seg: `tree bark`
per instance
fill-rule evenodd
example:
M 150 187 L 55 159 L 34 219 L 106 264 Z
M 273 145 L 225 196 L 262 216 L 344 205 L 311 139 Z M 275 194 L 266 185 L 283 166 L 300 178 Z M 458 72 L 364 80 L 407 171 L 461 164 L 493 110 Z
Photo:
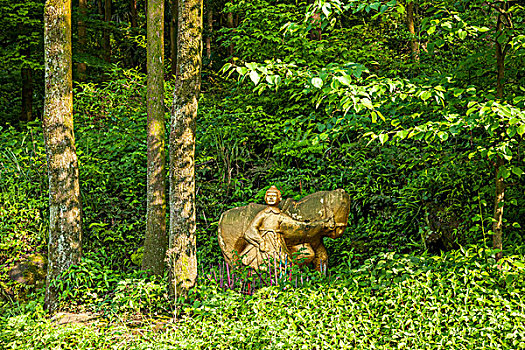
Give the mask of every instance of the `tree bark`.
M 502 249 L 503 221 L 504 203 L 505 187 L 503 178 L 499 174 L 501 168 L 505 163 L 503 158 L 498 155 L 497 157 L 495 169 L 495 198 L 494 207 L 493 236 L 493 249 Z M 495 44 L 496 49 L 497 69 L 497 98 L 502 99 L 504 95 L 503 83 L 504 75 L 504 65 L 505 55 L 501 43 L 497 40 L 501 34 L 503 27 L 503 19 L 501 14 L 499 13 L 497 23 L 497 32 Z M 503 255 L 502 250 L 496 254 L 496 259 L 499 260 Z
M 137 0 L 130 0 L 130 4 L 131 20 L 131 27 L 133 28 L 137 28 L 138 26 L 138 17 L 137 4 Z
M 22 88 L 22 106 L 20 118 L 20 121 L 28 122 L 33 120 L 33 116 L 32 112 L 33 106 L 33 84 L 32 69 L 28 67 L 21 68 Z M 28 49 L 27 52 L 28 58 L 30 53 Z
M 411 35 L 410 46 L 411 56 L 414 60 L 418 61 L 419 59 L 419 45 L 417 39 L 416 41 L 416 36 L 414 20 L 414 3 L 415 2 L 411 1 L 407 3 L 407 23 L 408 31 L 409 31 Z
M 208 60 L 211 60 L 211 53 L 212 55 L 211 47 L 213 28 L 213 13 L 212 2 L 210 1 L 208 5 L 207 14 L 208 36 L 207 34 L 206 41 L 206 56 Z
M 103 50 L 104 60 L 109 63 L 111 62 L 111 45 L 110 26 L 112 14 L 112 7 L 111 9 L 112 4 L 111 0 L 104 0 L 104 15 L 105 27 L 103 33 Z
M 202 14 L 203 4 L 202 0 L 179 0 L 178 18 L 179 28 L 178 55 L 177 65 L 179 74 L 176 79 L 170 133 L 170 227 L 169 246 L 170 268 L 172 279 L 171 286 L 176 295 L 180 294 L 184 295 L 195 284 L 197 276 L 196 242 L 195 185 L 195 137 L 196 121 L 201 80 L 202 52 Z
M 142 264 L 143 270 L 150 270 L 157 275 L 162 275 L 164 271 L 164 262 L 167 244 L 166 227 L 166 207 L 165 142 L 166 136 L 165 121 L 164 94 L 164 0 L 149 0 L 148 5 L 147 30 L 147 108 L 148 112 L 147 125 L 147 216 L 146 231 Z
M 87 0 L 79 0 L 79 8 L 78 31 L 78 38 L 79 50 L 82 54 L 86 48 L 87 42 L 87 34 L 85 20 L 87 16 Z M 84 81 L 87 68 L 86 62 L 80 62 L 77 67 L 78 73 L 78 77 L 80 81 Z
M 494 218 L 492 232 L 493 230 L 493 249 L 502 249 L 503 218 L 505 188 L 504 181 L 503 177 L 499 173 L 501 168 L 504 164 L 504 159 L 497 155 L 495 170 L 495 185 L 496 189 L 494 205 Z M 504 255 L 501 251 L 496 254 L 496 259 L 498 260 Z
M 233 13 L 229 12 L 227 15 L 227 24 L 228 28 L 234 28 L 234 20 Z M 234 45 L 235 44 L 231 43 L 228 50 L 228 53 L 230 57 L 230 63 L 233 62 L 234 49 Z
M 177 58 L 178 24 L 178 0 L 170 0 L 170 10 L 171 14 L 170 29 L 170 48 L 171 70 L 172 76 L 175 77 L 177 76 Z
M 502 100 L 504 93 L 503 81 L 504 79 L 504 67 L 505 55 L 504 51 L 503 46 L 498 40 L 499 36 L 502 34 L 503 28 L 503 15 L 499 13 L 497 23 L 496 41 L 495 39 L 497 69 L 497 97 Z
M 71 0 L 47 0 L 45 5 L 44 22 L 45 86 L 45 97 L 43 123 L 43 128 L 46 145 L 49 186 L 49 203 L 50 219 L 48 253 L 48 267 L 45 298 L 45 308 L 53 312 L 57 307 L 57 288 L 51 283 L 58 279 L 60 275 L 72 265 L 80 261 L 82 233 L 81 224 L 81 205 L 79 187 L 78 167 L 73 126 L 72 101 L 72 62 L 71 39 Z

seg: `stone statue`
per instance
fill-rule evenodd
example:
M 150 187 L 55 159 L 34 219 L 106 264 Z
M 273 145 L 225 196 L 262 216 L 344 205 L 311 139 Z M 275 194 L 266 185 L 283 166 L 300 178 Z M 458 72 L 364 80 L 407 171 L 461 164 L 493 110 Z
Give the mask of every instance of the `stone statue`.
M 305 264 L 313 262 L 314 266 L 319 269 L 322 263 L 326 264 L 328 256 L 322 241 L 323 237 L 338 238 L 343 234 L 346 227 L 350 208 L 350 199 L 344 190 L 326 191 L 314 193 L 297 202 L 290 198 L 281 203 L 281 192 L 273 185 L 267 192 L 265 198 L 267 206 L 252 203 L 243 207 L 234 208 L 223 213 L 219 222 L 219 243 L 226 261 L 230 264 L 240 258 L 243 264 L 258 269 L 262 266 L 263 262 L 269 259 L 283 260 L 288 259 L 297 263 Z

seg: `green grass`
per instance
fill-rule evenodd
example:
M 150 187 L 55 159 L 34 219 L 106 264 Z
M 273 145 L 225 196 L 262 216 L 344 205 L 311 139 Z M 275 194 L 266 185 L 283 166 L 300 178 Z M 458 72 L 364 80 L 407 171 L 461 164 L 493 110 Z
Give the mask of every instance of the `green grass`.
M 166 306 L 161 313 L 138 313 L 136 307 L 124 307 L 140 300 L 147 304 L 145 296 L 136 293 L 123 301 L 121 296 L 115 302 L 115 294 L 107 289 L 105 308 L 98 308 L 100 316 L 90 324 L 59 325 L 45 317 L 39 300 L 9 308 L 3 314 L 0 325 L 0 348 L 15 349 L 312 349 L 525 349 L 525 297 L 524 258 L 522 254 L 508 257 L 497 265 L 488 255 L 492 252 L 470 248 L 438 256 L 424 256 L 383 254 L 355 266 L 334 271 L 330 283 L 326 278 L 307 287 L 282 289 L 278 287 L 262 288 L 252 297 L 220 289 L 203 278 L 199 286 L 184 304 L 180 304 L 176 321 Z

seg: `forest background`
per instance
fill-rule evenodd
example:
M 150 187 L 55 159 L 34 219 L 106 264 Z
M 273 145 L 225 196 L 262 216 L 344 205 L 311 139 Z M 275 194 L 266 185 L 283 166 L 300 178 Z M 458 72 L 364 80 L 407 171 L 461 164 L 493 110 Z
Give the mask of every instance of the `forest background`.
M 346 320 L 362 327 L 343 344 L 378 344 L 387 347 L 404 342 L 419 348 L 436 336 L 466 344 L 497 348 L 525 347 L 523 336 L 524 302 L 518 295 L 525 290 L 523 228 L 524 223 L 523 138 L 525 131 L 525 4 L 521 1 L 323 1 L 315 2 L 254 0 L 231 3 L 219 1 L 204 2 L 203 66 L 196 141 L 197 254 L 202 282 L 179 307 L 190 320 L 165 340 L 184 348 L 184 337 L 201 344 L 244 344 L 243 340 L 191 335 L 192 322 L 202 322 L 205 331 L 220 318 L 233 315 L 224 328 L 269 347 L 274 339 L 300 344 L 306 331 L 299 326 L 287 337 L 288 324 L 271 321 L 264 328 L 250 327 L 241 312 L 265 307 L 277 316 L 279 305 L 302 304 L 312 295 L 318 304 L 331 305 L 330 287 L 349 307 L 358 295 L 372 312 L 369 329 L 355 307 Z M 63 278 L 61 301 L 66 310 L 169 315 L 176 307 L 167 295 L 163 280 L 141 274 L 139 266 L 146 225 L 146 4 L 139 0 L 98 0 L 73 4 L 74 117 L 83 207 L 83 261 Z M 0 138 L 0 252 L 3 307 L 12 311 L 3 319 L 5 344 L 16 345 L 18 332 L 25 327 L 24 339 L 39 344 L 38 333 L 54 326 L 41 318 L 41 286 L 14 283 L 7 272 L 21 262 L 46 257 L 49 220 L 45 148 L 41 124 L 44 96 L 43 47 L 43 1 L 1 1 Z M 204 277 L 222 261 L 216 234 L 220 214 L 229 208 L 263 200 L 264 192 L 271 183 L 280 187 L 285 197 L 299 198 L 316 191 L 344 188 L 351 196 L 352 206 L 347 231 L 340 240 L 326 240 L 333 279 L 321 281 L 294 292 L 269 289 L 248 303 L 238 295 L 222 294 Z M 168 1 L 165 16 L 165 100 L 167 121 L 173 98 L 176 25 L 172 1 Z M 438 306 L 443 329 L 420 324 L 426 331 L 414 338 L 410 333 L 418 314 L 414 308 L 403 319 L 398 309 L 386 310 L 391 296 L 422 305 L 428 316 Z M 94 345 L 114 346 L 124 338 L 96 333 L 88 326 L 72 329 L 72 338 L 88 334 Z M 56 330 L 48 344 L 61 344 L 71 339 Z M 339 344 L 342 338 L 337 332 L 319 344 Z M 444 332 L 464 325 L 472 330 L 464 334 Z M 301 312 L 280 316 L 300 324 Z M 453 308 L 474 318 L 449 317 Z M 131 335 L 139 348 L 149 338 Z M 332 325 L 333 318 L 311 318 Z M 489 326 L 478 330 L 479 319 Z M 279 300 L 269 307 L 264 299 Z M 473 329 L 491 336 L 478 337 Z

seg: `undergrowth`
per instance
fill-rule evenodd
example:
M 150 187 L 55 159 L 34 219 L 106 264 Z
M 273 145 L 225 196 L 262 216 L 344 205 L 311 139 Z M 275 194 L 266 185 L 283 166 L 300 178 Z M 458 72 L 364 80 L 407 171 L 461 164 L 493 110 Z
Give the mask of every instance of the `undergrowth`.
M 365 349 L 521 349 L 525 348 L 525 262 L 524 249 L 520 248 L 496 264 L 493 251 L 472 247 L 436 256 L 397 255 L 393 253 L 380 254 L 361 263 L 333 269 L 331 280 L 319 278 L 316 283 L 283 289 L 278 286 L 261 288 L 251 296 L 220 288 L 212 279 L 203 278 L 187 299 L 178 301 L 176 308 L 170 298 L 164 299 L 166 281 L 135 275 L 101 284 L 100 294 L 111 307 L 105 307 L 97 300 L 85 301 L 98 305 L 95 319 L 86 323 L 60 324 L 47 318 L 42 309 L 42 298 L 39 293 L 31 303 L 5 306 L 0 322 L 0 347 L 22 349 L 115 349 L 125 347 L 129 349 Z M 84 273 L 78 269 L 70 272 L 78 277 Z M 103 275 L 102 271 L 93 271 L 94 275 Z

